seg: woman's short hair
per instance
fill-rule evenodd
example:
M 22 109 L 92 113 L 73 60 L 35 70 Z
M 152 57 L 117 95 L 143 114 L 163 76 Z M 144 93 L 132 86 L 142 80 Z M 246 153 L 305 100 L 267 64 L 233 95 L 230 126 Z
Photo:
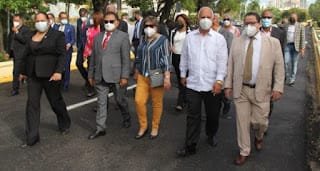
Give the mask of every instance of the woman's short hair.
M 185 22 L 186 22 L 187 26 L 191 25 L 189 24 L 189 20 L 186 14 L 180 14 L 176 16 L 175 21 L 176 22 L 178 21 L 176 20 L 180 17 L 182 17 Z

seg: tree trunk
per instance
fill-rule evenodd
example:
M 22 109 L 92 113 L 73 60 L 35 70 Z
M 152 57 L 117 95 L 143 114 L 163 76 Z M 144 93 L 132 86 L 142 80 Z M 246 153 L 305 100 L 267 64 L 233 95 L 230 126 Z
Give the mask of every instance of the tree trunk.
M 2 22 L 0 19 L 0 52 L 3 52 L 4 50 L 4 37 L 3 36 L 4 32 Z

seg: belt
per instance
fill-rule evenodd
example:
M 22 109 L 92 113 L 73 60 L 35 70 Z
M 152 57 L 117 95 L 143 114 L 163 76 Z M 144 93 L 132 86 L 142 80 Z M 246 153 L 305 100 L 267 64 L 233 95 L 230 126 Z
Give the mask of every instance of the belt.
M 257 86 L 255 84 L 251 84 L 243 83 L 241 84 L 250 88 L 255 88 Z

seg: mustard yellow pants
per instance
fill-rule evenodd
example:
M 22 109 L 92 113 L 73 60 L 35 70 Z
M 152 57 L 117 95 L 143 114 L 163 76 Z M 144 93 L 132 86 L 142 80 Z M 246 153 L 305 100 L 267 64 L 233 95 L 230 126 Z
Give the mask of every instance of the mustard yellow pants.
M 151 95 L 152 105 L 152 129 L 158 130 L 160 122 L 163 109 L 163 101 L 164 89 L 163 87 L 151 88 L 150 85 L 150 79 L 141 75 L 139 75 L 137 79 L 137 84 L 136 88 L 135 99 L 136 109 L 140 126 L 140 129 L 147 129 L 148 125 L 147 112 L 147 102 L 150 95 Z

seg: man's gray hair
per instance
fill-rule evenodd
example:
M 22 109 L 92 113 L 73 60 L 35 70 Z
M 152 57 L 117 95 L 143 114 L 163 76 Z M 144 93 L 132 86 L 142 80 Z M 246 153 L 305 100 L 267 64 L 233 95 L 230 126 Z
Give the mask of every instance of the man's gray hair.
M 214 15 L 214 14 L 213 10 L 209 7 L 205 6 L 203 7 L 201 7 L 198 12 L 198 16 L 197 16 L 199 19 L 201 11 L 206 9 L 210 10 L 212 14 L 212 19 Z

